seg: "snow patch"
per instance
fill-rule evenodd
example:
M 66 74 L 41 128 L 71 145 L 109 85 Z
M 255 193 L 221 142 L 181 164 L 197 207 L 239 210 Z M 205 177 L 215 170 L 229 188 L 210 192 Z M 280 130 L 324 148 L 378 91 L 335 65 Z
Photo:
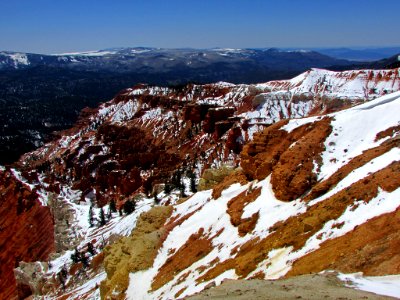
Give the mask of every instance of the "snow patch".
M 365 277 L 360 273 L 356 273 L 352 274 L 339 274 L 338 277 L 341 280 L 345 282 L 348 287 L 355 288 L 359 290 L 370 292 L 377 294 L 382 295 L 393 297 L 400 298 L 400 275 L 375 276 L 371 276 Z

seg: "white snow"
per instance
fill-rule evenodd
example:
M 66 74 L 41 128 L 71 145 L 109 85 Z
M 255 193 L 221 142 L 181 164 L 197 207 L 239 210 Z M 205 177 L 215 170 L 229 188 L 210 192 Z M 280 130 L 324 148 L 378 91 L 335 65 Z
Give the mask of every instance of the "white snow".
M 355 201 L 353 205 L 347 208 L 343 214 L 338 219 L 327 222 L 322 229 L 314 234 L 307 242 L 305 246 L 299 253 L 302 252 L 300 256 L 319 248 L 319 246 L 324 240 L 336 238 L 345 234 L 351 231 L 356 227 L 377 216 L 395 211 L 400 204 L 400 187 L 391 193 L 381 190 L 379 191 L 378 195 L 367 203 L 362 199 Z M 344 224 L 340 226 L 334 226 L 338 224 Z
M 242 218 L 246 218 L 251 217 L 254 213 L 259 212 L 259 219 L 254 230 L 255 235 L 264 238 L 270 233 L 269 228 L 273 225 L 292 216 L 297 215 L 306 211 L 306 206 L 304 202 L 297 200 L 290 202 L 284 202 L 276 199 L 270 182 L 271 176 L 268 176 L 267 178 L 254 185 L 253 188 L 262 187 L 261 194 L 256 200 L 245 206 Z
M 257 268 L 248 275 L 247 278 L 250 278 L 256 274 L 261 271 L 265 273 L 265 279 L 273 280 L 281 277 L 289 271 L 291 267 L 288 263 L 288 258 L 293 248 L 292 246 L 284 248 L 276 249 L 271 250 L 268 254 L 268 258 L 258 264 Z
M 112 55 L 117 53 L 117 51 L 113 51 L 97 50 L 92 50 L 94 51 L 75 52 L 66 53 L 56 54 L 52 54 L 55 56 L 86 56 L 90 57 L 101 56 Z
M 309 202 L 310 206 L 322 201 L 332 196 L 338 192 L 350 186 L 354 183 L 364 178 L 370 174 L 374 173 L 386 167 L 392 163 L 392 162 L 400 159 L 400 148 L 393 148 L 388 152 L 370 161 L 361 167 L 354 170 L 350 173 L 342 180 L 331 190 L 323 195 Z
M 138 102 L 133 100 L 130 100 L 125 103 L 119 103 L 115 109 L 115 111 L 112 117 L 112 123 L 118 123 L 131 119 L 133 116 L 137 111 L 139 107 Z
M 295 119 L 289 121 L 289 123 L 281 127 L 281 129 L 286 131 L 289 133 L 293 131 L 293 130 L 306 124 L 309 124 L 315 122 L 315 121 L 320 119 L 320 117 L 311 117 L 307 118 Z
M 390 70 L 356 70 L 337 72 L 314 68 L 289 80 L 271 81 L 266 83 L 255 85 L 259 88 L 268 91 L 289 91 L 293 94 L 302 95 L 317 95 L 333 99 L 370 100 L 382 95 L 392 93 L 400 90 L 399 73 L 400 69 Z M 382 76 L 388 80 L 381 80 Z
M 152 299 L 156 298 L 169 299 L 182 288 L 186 288 L 181 297 L 187 296 L 200 291 L 211 282 L 196 283 L 195 279 L 202 275 L 196 269 L 201 266 L 209 266 L 212 261 L 217 258 L 221 261 L 229 259 L 233 248 L 240 245 L 257 236 L 263 237 L 269 234 L 268 229 L 277 222 L 305 211 L 305 205 L 299 202 L 293 203 L 283 202 L 276 199 L 271 189 L 270 182 L 270 176 L 263 181 L 250 183 L 243 186 L 235 184 L 223 191 L 221 197 L 214 200 L 210 199 L 212 191 L 203 191 L 195 194 L 187 201 L 175 207 L 175 211 L 171 217 L 182 216 L 195 212 L 190 218 L 172 230 L 159 252 L 152 267 L 148 270 L 130 274 L 130 284 L 127 294 L 129 299 Z M 170 255 L 170 249 L 178 250 L 200 227 L 205 229 L 208 237 L 213 237 L 212 242 L 214 249 L 203 258 L 197 261 L 187 269 L 175 275 L 173 280 L 153 293 L 147 292 L 150 288 L 151 282 L 160 267 L 167 261 Z M 259 220 L 252 234 L 242 237 L 238 236 L 238 229 L 230 223 L 230 216 L 226 213 L 229 200 L 246 190 L 258 188 L 262 187 L 262 192 L 256 200 L 245 207 L 243 218 L 247 217 L 258 211 L 260 212 Z M 213 280 L 217 285 L 224 279 L 236 279 L 237 277 L 234 270 L 228 270 Z M 288 267 L 283 262 L 279 265 L 274 265 L 268 272 L 273 279 L 281 273 L 283 268 L 287 271 Z M 284 254 L 280 249 L 270 253 L 270 260 L 275 261 Z M 177 284 L 179 277 L 189 271 L 191 272 L 184 282 Z M 261 269 L 265 270 L 265 263 Z
M 355 273 L 353 274 L 339 274 L 338 278 L 346 283 L 347 286 L 361 290 L 377 294 L 382 295 L 393 297 L 400 298 L 400 275 L 374 276 L 368 276 L 364 277 L 361 273 Z
M 30 191 L 33 191 L 35 187 L 35 185 L 31 184 L 23 177 L 22 178 L 21 172 L 16 169 L 12 168 L 11 167 L 11 172 L 15 178 L 29 188 Z M 42 203 L 42 205 L 47 205 L 44 203 Z M 39 200 L 41 200 L 40 198 Z
M 69 292 L 70 296 L 65 299 L 72 299 L 70 300 L 79 299 L 89 299 L 96 300 L 100 299 L 100 291 L 99 287 L 102 280 L 106 279 L 106 274 L 105 272 L 101 272 L 94 277 L 85 282 L 83 285 L 76 288 Z
M 259 263 L 259 265 L 254 271 L 249 274 L 248 278 L 260 271 L 264 271 L 266 279 L 275 279 L 284 276 L 291 268 L 292 263 L 305 255 L 318 249 L 320 244 L 329 239 L 336 238 L 345 234 L 374 217 L 394 211 L 400 204 L 400 188 L 390 194 L 381 190 L 377 197 L 366 203 L 361 200 L 356 202 L 354 206 L 348 208 L 338 219 L 327 222 L 322 229 L 309 238 L 303 248 L 299 249 L 298 251 L 292 252 L 292 248 L 288 247 L 279 249 L 274 249 L 268 253 L 269 258 L 265 261 Z M 333 225 L 344 223 L 340 228 Z
M 392 94 L 378 98 L 367 103 L 342 111 L 327 115 L 333 118 L 331 125 L 333 129 L 332 132 L 325 141 L 325 150 L 322 154 L 323 163 L 318 174 L 318 180 L 326 179 L 353 158 L 363 153 L 363 151 L 373 148 L 383 143 L 386 139 L 375 141 L 376 134 L 390 127 L 399 125 L 398 108 L 400 104 L 400 91 Z M 288 124 L 281 128 L 289 132 L 305 124 L 312 123 L 322 117 L 311 117 L 309 118 L 291 120 Z
M 22 53 L 11 53 L 13 54 L 8 54 L 9 58 L 13 60 L 14 66 L 16 68 L 18 68 L 20 64 L 21 65 L 29 65 L 30 63 L 28 58 L 26 54 Z
M 373 100 L 365 104 L 330 115 L 335 119 L 331 123 L 333 128 L 332 132 L 325 142 L 325 150 L 322 154 L 323 163 L 320 169 L 322 171 L 318 175 L 318 179 L 323 179 L 328 177 L 353 158 L 361 154 L 366 150 L 380 145 L 384 140 L 375 141 L 376 134 L 390 127 L 399 125 L 400 121 L 398 111 L 400 103 L 400 92 L 399 92 Z
M 147 292 L 151 289 L 151 282 L 150 278 L 154 278 L 158 270 L 165 262 L 170 255 L 170 249 L 179 249 L 187 240 L 191 235 L 197 232 L 198 224 L 201 224 L 204 229 L 209 230 L 209 236 L 215 235 L 222 228 L 226 228 L 216 239 L 220 239 L 228 245 L 236 240 L 237 233 L 237 229 L 231 225 L 229 217 L 225 214 L 227 202 L 232 198 L 244 191 L 248 187 L 235 184 L 229 188 L 224 190 L 220 198 L 215 200 L 210 200 L 211 194 L 211 190 L 199 192 L 193 195 L 188 201 L 176 206 L 172 218 L 176 216 L 181 216 L 195 212 L 192 216 L 174 229 L 168 236 L 164 242 L 154 262 L 152 267 L 147 270 L 131 274 L 130 277 L 130 282 L 127 293 L 128 299 L 154 299 L 164 293 L 163 297 L 170 298 L 182 288 L 181 284 L 175 285 L 177 280 L 183 273 L 176 274 L 173 280 L 162 287 L 158 290 L 152 293 Z M 195 281 L 196 277 L 190 276 L 185 280 L 184 284 L 187 289 L 181 296 L 192 294 L 203 289 L 205 283 L 196 286 Z M 217 257 L 219 257 L 218 251 L 213 251 L 205 257 L 198 261 L 188 268 L 194 274 L 198 274 L 197 268 L 202 265 L 206 265 Z M 229 255 L 229 251 L 222 251 L 222 255 Z

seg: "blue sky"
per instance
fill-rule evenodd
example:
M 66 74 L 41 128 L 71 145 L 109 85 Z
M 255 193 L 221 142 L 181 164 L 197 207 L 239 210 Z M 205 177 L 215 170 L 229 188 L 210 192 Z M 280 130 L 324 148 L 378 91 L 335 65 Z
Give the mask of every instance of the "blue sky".
M 183 47 L 203 48 L 220 47 L 305 47 L 374 46 L 400 46 L 398 14 L 400 10 L 400 0 L 263 0 L 130 0 L 0 0 L 0 50 L 10 50 L 41 53 L 54 53 L 102 49 L 112 47 L 147 46 L 172 48 Z

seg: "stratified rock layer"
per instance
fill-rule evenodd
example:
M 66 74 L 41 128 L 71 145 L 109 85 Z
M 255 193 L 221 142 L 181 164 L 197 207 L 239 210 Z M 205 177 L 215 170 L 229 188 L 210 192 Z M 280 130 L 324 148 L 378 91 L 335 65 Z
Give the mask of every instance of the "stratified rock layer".
M 18 297 L 23 298 L 31 293 L 29 287 L 21 288 L 18 293 L 13 270 L 18 264 L 21 261 L 29 262 L 39 260 L 45 261 L 50 253 L 54 251 L 54 235 L 53 220 L 49 208 L 42 206 L 36 193 L 31 191 L 28 187 L 16 179 L 10 171 L 0 172 L 0 188 L 1 192 L 0 205 L 0 270 L 1 275 L 0 282 L 0 299 L 12 299 Z

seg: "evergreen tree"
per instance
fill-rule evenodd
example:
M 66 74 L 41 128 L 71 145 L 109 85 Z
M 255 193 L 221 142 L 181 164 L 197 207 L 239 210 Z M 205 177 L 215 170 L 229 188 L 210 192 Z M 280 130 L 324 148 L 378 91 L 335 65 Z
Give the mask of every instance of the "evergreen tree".
M 82 263 L 84 268 L 90 267 L 89 266 L 89 260 L 87 256 L 83 253 L 81 256 L 80 262 L 81 261 Z
M 172 185 L 169 183 L 165 183 L 164 187 L 164 191 L 166 195 L 169 195 L 171 193 L 172 189 Z
M 135 202 L 132 201 L 128 199 L 124 204 L 124 208 L 123 208 L 125 213 L 127 214 L 131 214 L 134 210 L 135 212 Z
M 112 217 L 112 211 L 110 206 L 107 213 L 107 220 L 110 220 Z
M 102 207 L 100 210 L 99 216 L 100 218 L 100 223 L 99 221 L 100 226 L 102 226 L 106 224 L 106 221 L 104 211 Z
M 179 187 L 180 192 L 180 196 L 182 197 L 186 197 L 185 190 L 185 185 L 183 181 L 182 181 Z
M 158 198 L 156 192 L 154 195 L 154 202 L 157 206 L 160 202 L 160 199 Z
M 195 179 L 196 179 L 195 173 L 193 171 L 189 170 L 187 173 L 188 178 L 189 176 L 190 182 L 190 188 L 191 192 L 195 193 L 196 191 L 197 193 L 196 183 Z
M 173 185 L 177 186 L 178 187 L 180 186 L 181 182 L 181 173 L 180 169 L 177 169 L 173 175 L 172 177 L 172 181 Z
M 71 255 L 71 260 L 75 263 L 77 263 L 81 261 L 81 253 L 77 250 L 79 249 L 75 248 L 75 252 L 72 254 Z
M 193 193 L 197 192 L 197 189 L 195 180 L 195 176 L 194 176 L 190 178 L 190 188 Z
M 65 284 L 65 279 L 63 275 L 62 276 L 61 272 L 58 273 L 58 278 L 63 289 L 64 291 L 66 287 Z
M 96 253 L 96 251 L 92 243 L 90 242 L 88 242 L 87 245 L 87 250 L 93 257 Z
M 61 269 L 60 273 L 65 280 L 68 276 L 68 272 L 67 269 L 65 265 L 63 265 L 63 267 Z
M 116 212 L 117 212 L 116 204 L 114 199 L 113 198 L 110 202 L 110 205 L 109 206 L 111 211 L 115 213 Z
M 90 227 L 93 227 L 94 225 L 94 219 L 93 212 L 93 208 L 91 205 L 89 209 L 89 214 L 88 219 Z

